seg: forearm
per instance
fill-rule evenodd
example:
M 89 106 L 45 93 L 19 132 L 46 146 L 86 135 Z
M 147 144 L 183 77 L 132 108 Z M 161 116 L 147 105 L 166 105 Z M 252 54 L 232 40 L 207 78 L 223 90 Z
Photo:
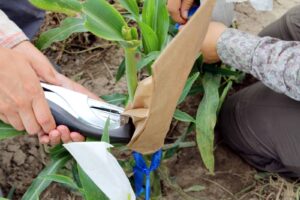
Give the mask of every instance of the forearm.
M 283 93 L 297 100 L 300 100 L 300 42 L 288 42 L 268 37 L 264 37 L 262 38 L 255 36 L 233 29 L 228 29 L 220 37 L 217 44 L 217 51 L 219 56 L 224 63 L 228 64 L 237 69 L 251 74 L 260 80 L 266 85 L 275 91 Z
M 18 26 L 7 17 L 5 13 L 1 10 L 0 11 L 0 47 L 11 48 L 23 41 L 28 39 L 26 36 Z

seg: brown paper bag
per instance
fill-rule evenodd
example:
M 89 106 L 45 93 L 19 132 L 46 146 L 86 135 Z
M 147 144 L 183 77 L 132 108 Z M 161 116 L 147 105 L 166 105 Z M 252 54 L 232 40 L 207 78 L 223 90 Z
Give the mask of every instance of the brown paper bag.
M 164 140 L 168 131 L 179 99 L 189 74 L 195 61 L 196 60 L 203 41 L 205 37 L 210 20 L 212 11 L 216 0 L 206 0 L 185 26 L 177 35 L 166 48 L 152 66 L 153 75 L 140 82 L 137 88 L 133 103 L 129 105 L 124 113 L 132 118 L 136 129 L 128 147 L 133 150 L 145 154 L 153 153 L 162 147 L 164 143 Z

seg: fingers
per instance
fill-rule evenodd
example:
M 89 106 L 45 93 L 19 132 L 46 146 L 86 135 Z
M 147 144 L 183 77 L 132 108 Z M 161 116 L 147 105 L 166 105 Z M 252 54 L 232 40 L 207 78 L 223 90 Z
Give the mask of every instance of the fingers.
M 36 134 L 41 131 L 41 127 L 36 119 L 36 118 L 32 109 L 31 105 L 26 107 L 25 107 L 20 110 L 19 113 L 20 117 L 25 128 L 27 133 L 30 135 L 32 135 Z
M 53 145 L 57 145 L 61 143 L 61 132 L 58 131 L 58 130 L 54 130 L 49 133 L 50 144 Z
M 38 133 L 38 138 L 40 143 L 43 144 L 49 144 L 50 142 L 50 140 L 49 135 L 46 134 L 42 131 Z
M 182 4 L 181 0 L 168 0 L 167 5 L 168 10 L 173 20 L 178 23 L 182 24 L 186 23 L 186 19 L 183 18 L 180 11 L 181 9 L 181 2 Z
M 80 134 L 81 133 L 75 132 L 70 132 L 69 128 L 63 125 L 61 125 L 57 127 L 57 129 L 61 134 L 61 139 L 63 143 L 76 142 L 80 142 L 85 141 L 85 137 Z
M 193 4 L 194 0 L 182 0 L 181 9 L 180 8 L 181 17 L 185 19 L 186 21 L 188 18 L 188 13 Z
M 8 124 L 9 124 L 8 120 L 6 116 L 2 114 L 0 114 L 0 120 L 5 123 Z
M 76 132 L 72 132 L 71 131 L 70 136 L 73 142 L 81 142 L 85 141 L 85 137 L 80 134 L 81 133 Z
M 8 113 L 6 116 L 9 123 L 10 124 L 17 130 L 19 131 L 23 131 L 24 129 L 24 127 L 21 119 L 18 114 L 19 113 L 12 112 L 14 113 Z
M 60 133 L 60 135 L 59 135 L 62 142 L 64 143 L 77 142 L 81 142 L 85 141 L 85 137 L 80 134 L 81 133 L 75 132 L 70 132 L 69 128 L 67 126 L 61 125 L 57 127 L 57 131 L 61 132 Z
M 61 135 L 61 139 L 63 143 L 68 143 L 72 142 L 71 133 L 70 135 L 70 130 L 68 129 L 69 128 L 63 125 L 61 125 L 57 127 L 57 130 L 60 131 Z
M 76 132 L 70 132 L 70 131 L 67 126 L 61 125 L 57 127 L 58 128 L 49 132 L 51 133 L 47 134 L 42 131 L 39 132 L 38 135 L 39 140 L 41 144 L 49 144 L 53 146 L 56 145 L 60 144 L 61 142 L 65 143 L 76 142 L 81 142 L 85 141 L 85 137 L 83 137 L 80 133 Z
M 28 41 L 24 41 L 14 47 L 13 50 L 20 53 L 26 57 L 28 61 L 32 68 L 40 78 L 46 82 L 57 85 L 59 85 L 59 83 L 57 79 L 56 78 L 56 71 L 52 65 L 46 57 L 32 44 Z
M 37 61 L 36 59 L 32 60 L 31 61 L 32 68 L 33 68 L 38 76 L 39 77 L 44 81 L 55 85 L 60 85 L 60 84 L 56 77 L 56 73 L 57 73 L 52 65 L 44 55 L 40 55 L 40 56 Z
M 44 132 L 48 133 L 56 128 L 56 125 L 53 117 L 51 113 L 48 105 L 46 100 L 43 95 L 39 95 L 33 99 L 32 105 L 33 111 L 37 121 L 42 128 Z

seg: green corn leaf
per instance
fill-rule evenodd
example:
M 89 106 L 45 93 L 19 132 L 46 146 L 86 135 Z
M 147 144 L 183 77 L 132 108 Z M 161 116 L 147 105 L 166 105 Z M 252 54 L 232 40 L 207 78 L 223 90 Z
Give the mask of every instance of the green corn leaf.
M 218 90 L 220 86 L 220 76 L 213 76 L 212 74 L 206 73 L 203 78 L 202 81 L 205 92 L 204 96 L 198 108 L 196 120 L 196 137 L 199 150 L 203 161 L 205 165 L 212 174 L 214 171 L 214 129 L 216 124 L 217 116 L 217 112 L 219 104 L 219 94 Z
M 82 169 L 78 164 L 78 170 L 81 184 L 83 189 L 85 200 L 108 200 L 108 198 L 106 196 L 94 183 Z
M 128 99 L 128 95 L 116 93 L 115 94 L 109 95 L 104 95 L 100 97 L 108 103 L 113 104 L 118 106 L 121 105 L 126 105 L 127 99 Z
M 164 159 L 168 159 L 174 156 L 178 149 L 180 149 L 180 143 L 184 141 L 186 139 L 187 135 L 191 133 L 191 132 L 195 130 L 195 123 L 189 123 L 188 127 L 187 127 L 186 131 L 184 131 L 182 135 L 176 140 L 173 147 L 164 151 L 163 157 Z M 164 150 L 164 147 L 163 148 Z
M 42 33 L 36 42 L 36 44 L 37 48 L 42 49 L 48 48 L 52 43 L 64 40 L 68 38 L 71 34 L 76 33 L 87 32 L 86 28 L 84 26 L 84 20 L 80 18 L 66 18 L 66 19 L 62 21 L 60 27 L 52 29 Z
M 129 41 L 119 41 L 119 44 L 125 49 L 127 48 L 132 49 L 136 49 L 140 46 L 141 42 L 142 41 L 136 40 L 131 40 Z
M 165 44 L 169 27 L 169 18 L 167 9 L 166 4 L 166 0 L 145 0 L 143 9 L 142 14 L 142 21 L 148 25 L 156 34 L 158 39 L 158 43 L 160 48 L 159 51 Z
M 91 32 L 97 36 L 103 38 L 107 40 L 116 41 L 124 41 L 123 37 L 122 32 L 123 27 L 127 27 L 127 25 L 125 21 L 119 12 L 111 5 L 105 0 L 87 0 L 83 5 L 83 12 L 86 16 L 85 27 Z
M 110 143 L 109 129 L 110 123 L 110 119 L 109 117 L 106 121 L 104 128 L 102 138 L 101 136 L 101 141 L 104 142 Z
M 67 9 L 75 11 L 80 12 L 82 8 L 80 1 L 76 0 L 55 0 L 60 7 L 63 7 Z
M 140 70 L 147 66 L 152 62 L 157 59 L 161 52 L 159 51 L 154 51 L 152 52 L 151 52 L 141 59 L 137 64 L 137 69 Z
M 238 76 L 242 73 L 238 71 L 233 71 L 227 68 L 221 68 L 219 64 L 205 64 L 202 66 L 202 70 L 205 72 L 208 72 L 213 74 L 217 74 L 227 76 Z
M 193 96 L 199 94 L 203 94 L 204 93 L 204 89 L 202 85 L 198 85 L 196 84 L 193 86 L 192 87 L 189 93 L 188 92 L 188 96 Z
M 152 52 L 151 52 L 140 60 L 137 64 L 137 70 L 140 70 L 149 65 L 160 55 L 160 51 L 154 51 Z M 119 66 L 116 77 L 116 81 L 118 82 L 125 74 L 125 59 L 124 59 Z
M 125 66 L 126 68 L 125 61 L 125 57 L 119 66 L 118 69 L 116 76 L 116 82 L 118 82 L 125 74 Z
M 70 155 L 68 151 L 64 148 L 62 144 L 58 144 L 60 145 L 57 145 L 49 150 L 49 153 L 52 160 L 55 160 L 65 156 Z
M 75 0 L 29 0 L 29 2 L 38 8 L 49 11 L 62 13 L 66 14 L 70 16 L 74 16 L 79 12 L 81 11 L 81 4 L 79 1 Z
M 134 19 L 138 21 L 139 19 L 139 8 L 136 0 L 119 0 L 120 4 L 128 11 L 131 13 L 134 18 Z
M 199 72 L 198 72 L 194 74 L 190 77 L 189 78 L 186 83 L 182 93 L 179 99 L 178 104 L 182 103 L 186 98 L 190 91 L 193 85 L 198 78 L 200 74 Z
M 55 174 L 50 174 L 52 175 L 41 176 L 38 178 L 46 180 L 53 182 L 59 183 L 75 190 L 79 190 L 79 189 L 75 182 L 74 181 L 74 180 L 67 176 Z
M 76 162 L 74 162 L 73 161 L 71 170 L 73 179 L 78 187 L 81 188 L 82 188 L 82 184 L 81 184 L 78 170 L 77 166 L 78 166 Z
M 128 92 L 129 96 L 129 102 L 133 102 L 134 96 L 138 83 L 137 71 L 136 66 L 136 56 L 135 58 L 136 53 L 136 49 L 129 48 L 125 48 L 125 65 L 126 65 L 125 69 L 126 69 L 125 71 L 127 83 Z
M 0 121 L 0 140 L 3 140 L 9 138 L 18 136 L 23 135 L 26 133 L 23 131 L 18 131 L 16 130 L 11 126 Z
M 37 178 L 35 178 L 30 186 L 27 190 L 25 194 L 23 195 L 22 200 L 30 200 L 37 199 L 42 192 L 50 185 L 52 181 L 40 178 L 41 177 L 49 175 L 54 174 L 60 169 L 65 166 L 65 165 L 71 158 L 72 157 L 68 155 L 63 157 L 62 157 L 52 161 L 48 166 L 41 171 Z
M 177 108 L 174 114 L 174 118 L 179 121 L 191 123 L 191 122 L 195 123 L 195 119 L 193 117 L 186 113 L 181 111 L 178 109 Z
M 7 198 L 11 200 L 14 199 L 14 195 L 16 190 L 16 188 L 14 185 L 9 191 L 9 192 L 7 196 Z M 1 200 L 1 199 L 0 198 L 0 200 Z
M 217 113 L 219 113 L 226 98 L 229 91 L 232 87 L 233 83 L 232 81 L 229 81 L 223 90 L 222 95 L 221 93 L 219 105 Z
M 142 34 L 142 38 L 144 50 L 146 54 L 147 54 L 153 51 L 158 51 L 159 49 L 159 43 L 158 38 L 156 34 L 150 26 L 145 23 L 141 22 L 138 23 Z

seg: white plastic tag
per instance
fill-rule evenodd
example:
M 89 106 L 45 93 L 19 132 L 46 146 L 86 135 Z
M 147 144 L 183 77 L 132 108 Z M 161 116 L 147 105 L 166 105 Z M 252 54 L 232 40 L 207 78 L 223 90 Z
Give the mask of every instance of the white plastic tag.
M 132 188 L 128 179 L 126 175 L 116 159 L 107 149 L 113 146 L 109 144 L 104 142 L 74 142 L 72 143 L 64 144 L 64 146 L 71 154 L 80 166 L 84 171 L 93 181 L 105 194 L 110 200 L 135 200 L 136 198 Z

